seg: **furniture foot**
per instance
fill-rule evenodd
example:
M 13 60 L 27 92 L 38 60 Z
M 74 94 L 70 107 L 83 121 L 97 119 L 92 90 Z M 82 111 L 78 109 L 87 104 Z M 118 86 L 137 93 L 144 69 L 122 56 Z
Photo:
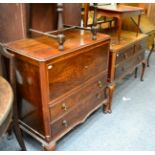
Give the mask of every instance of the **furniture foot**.
M 144 79 L 143 79 L 146 66 L 146 62 L 142 62 L 142 68 L 141 77 L 141 81 L 144 81 Z
M 151 55 L 154 49 L 154 45 L 155 46 L 153 43 L 152 46 L 150 50 L 149 54 L 147 58 L 147 67 L 151 66 L 149 64 L 149 63 Z
M 108 101 L 107 105 L 103 107 L 103 110 L 105 114 L 110 113 L 112 113 L 111 107 L 112 105 L 112 101 L 113 93 L 115 88 L 115 84 L 110 84 L 107 89 L 108 89 Z
M 56 143 L 51 143 L 53 144 L 43 145 L 43 150 L 46 151 L 54 151 L 56 148 Z
M 137 66 L 135 69 L 135 78 L 137 78 L 137 74 L 138 68 Z

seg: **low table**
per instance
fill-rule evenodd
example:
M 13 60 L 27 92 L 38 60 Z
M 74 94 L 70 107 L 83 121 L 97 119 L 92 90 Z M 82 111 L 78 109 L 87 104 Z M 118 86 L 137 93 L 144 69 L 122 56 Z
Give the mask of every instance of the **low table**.
M 12 112 L 13 97 L 13 93 L 12 89 L 10 85 L 5 79 L 0 76 L 0 136 L 2 136 L 2 135 L 7 129 L 9 125 L 11 120 Z
M 122 26 L 122 22 L 123 18 L 135 16 L 138 16 L 138 23 L 137 32 L 136 36 L 138 36 L 140 22 L 141 14 L 142 14 L 144 10 L 143 8 L 130 6 L 122 5 L 118 4 L 120 5 L 113 6 L 109 5 L 111 6 L 105 5 L 107 6 L 98 6 L 97 9 L 97 13 L 102 15 L 106 17 L 113 17 L 117 18 L 118 32 L 117 30 L 118 34 L 118 42 L 120 42 L 121 32 Z

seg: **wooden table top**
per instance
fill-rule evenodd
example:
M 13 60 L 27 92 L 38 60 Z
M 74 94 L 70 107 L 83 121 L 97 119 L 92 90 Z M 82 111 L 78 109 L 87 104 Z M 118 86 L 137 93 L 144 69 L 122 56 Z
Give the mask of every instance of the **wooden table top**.
M 1 126 L 3 122 L 4 122 L 8 115 L 12 106 L 13 102 L 13 93 L 12 88 L 11 88 L 9 83 L 3 78 L 0 76 L 0 126 Z
M 56 57 L 72 52 L 81 48 L 86 47 L 89 45 L 105 41 L 110 40 L 110 36 L 109 36 L 105 34 L 97 33 L 97 38 L 96 40 L 92 40 L 92 34 L 90 31 L 78 30 L 69 30 L 64 32 L 65 36 L 64 50 L 62 51 L 61 52 L 58 48 L 58 42 L 55 40 L 51 38 L 44 36 L 36 38 L 26 39 L 12 42 L 7 44 L 6 47 L 11 50 L 20 55 L 31 58 L 31 59 L 39 61 L 44 61 L 49 60 Z
M 124 5 L 118 4 L 120 5 L 113 5 L 115 6 L 112 5 L 98 6 L 97 9 L 108 11 L 120 13 L 131 12 L 139 11 L 143 11 L 145 9 L 138 7 Z
M 148 37 L 148 35 L 140 33 L 139 34 L 136 38 L 136 32 L 126 31 L 122 31 L 122 33 L 121 38 L 119 43 L 117 37 L 115 33 L 109 33 L 110 36 L 111 34 L 111 42 L 110 46 L 111 52 L 116 52 L 124 48 L 129 46 L 137 41 L 142 39 Z

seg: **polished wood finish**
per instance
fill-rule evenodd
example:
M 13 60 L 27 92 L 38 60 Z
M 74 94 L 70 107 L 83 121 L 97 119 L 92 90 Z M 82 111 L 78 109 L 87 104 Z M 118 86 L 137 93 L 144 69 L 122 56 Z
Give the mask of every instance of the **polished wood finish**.
M 98 33 L 96 41 L 91 39 L 91 32 L 80 30 L 69 30 L 64 32 L 66 39 L 64 46 L 64 51 L 57 50 L 57 41 L 47 37 L 42 37 L 34 39 L 26 39 L 9 43 L 7 44 L 7 48 L 11 53 L 15 54 L 16 62 L 16 70 L 18 94 L 19 102 L 18 100 L 18 105 L 20 112 L 20 120 L 21 128 L 42 143 L 44 150 L 53 150 L 55 147 L 58 140 L 76 126 L 84 122 L 87 117 L 98 108 L 104 105 L 104 111 L 106 108 L 106 112 L 110 112 L 109 99 L 109 88 L 107 80 L 108 72 L 109 49 L 110 43 L 110 36 Z
M 98 6 L 97 8 L 97 12 L 102 15 L 106 17 L 113 17 L 117 19 L 116 23 L 117 27 L 118 41 L 120 42 L 122 28 L 122 24 L 123 18 L 135 16 L 138 16 L 138 23 L 137 34 L 135 35 L 138 35 L 140 22 L 141 14 L 143 13 L 144 9 L 139 7 L 128 6 L 119 4 L 115 6 Z

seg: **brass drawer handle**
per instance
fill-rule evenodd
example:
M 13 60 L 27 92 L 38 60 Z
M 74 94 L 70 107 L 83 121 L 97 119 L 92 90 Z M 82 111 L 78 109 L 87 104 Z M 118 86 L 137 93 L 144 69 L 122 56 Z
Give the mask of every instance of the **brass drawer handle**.
M 52 64 L 51 66 L 50 64 L 48 67 L 49 70 L 53 68 Z
M 61 107 L 64 111 L 67 111 L 67 107 L 66 103 L 63 103 Z
M 68 126 L 68 124 L 67 120 L 63 120 L 62 125 L 66 127 Z
M 85 69 L 88 69 L 88 66 L 84 66 Z
M 98 81 L 98 84 L 99 88 L 102 88 L 103 86 L 102 82 L 100 81 Z
M 97 93 L 96 96 L 97 99 L 101 99 L 101 95 Z

